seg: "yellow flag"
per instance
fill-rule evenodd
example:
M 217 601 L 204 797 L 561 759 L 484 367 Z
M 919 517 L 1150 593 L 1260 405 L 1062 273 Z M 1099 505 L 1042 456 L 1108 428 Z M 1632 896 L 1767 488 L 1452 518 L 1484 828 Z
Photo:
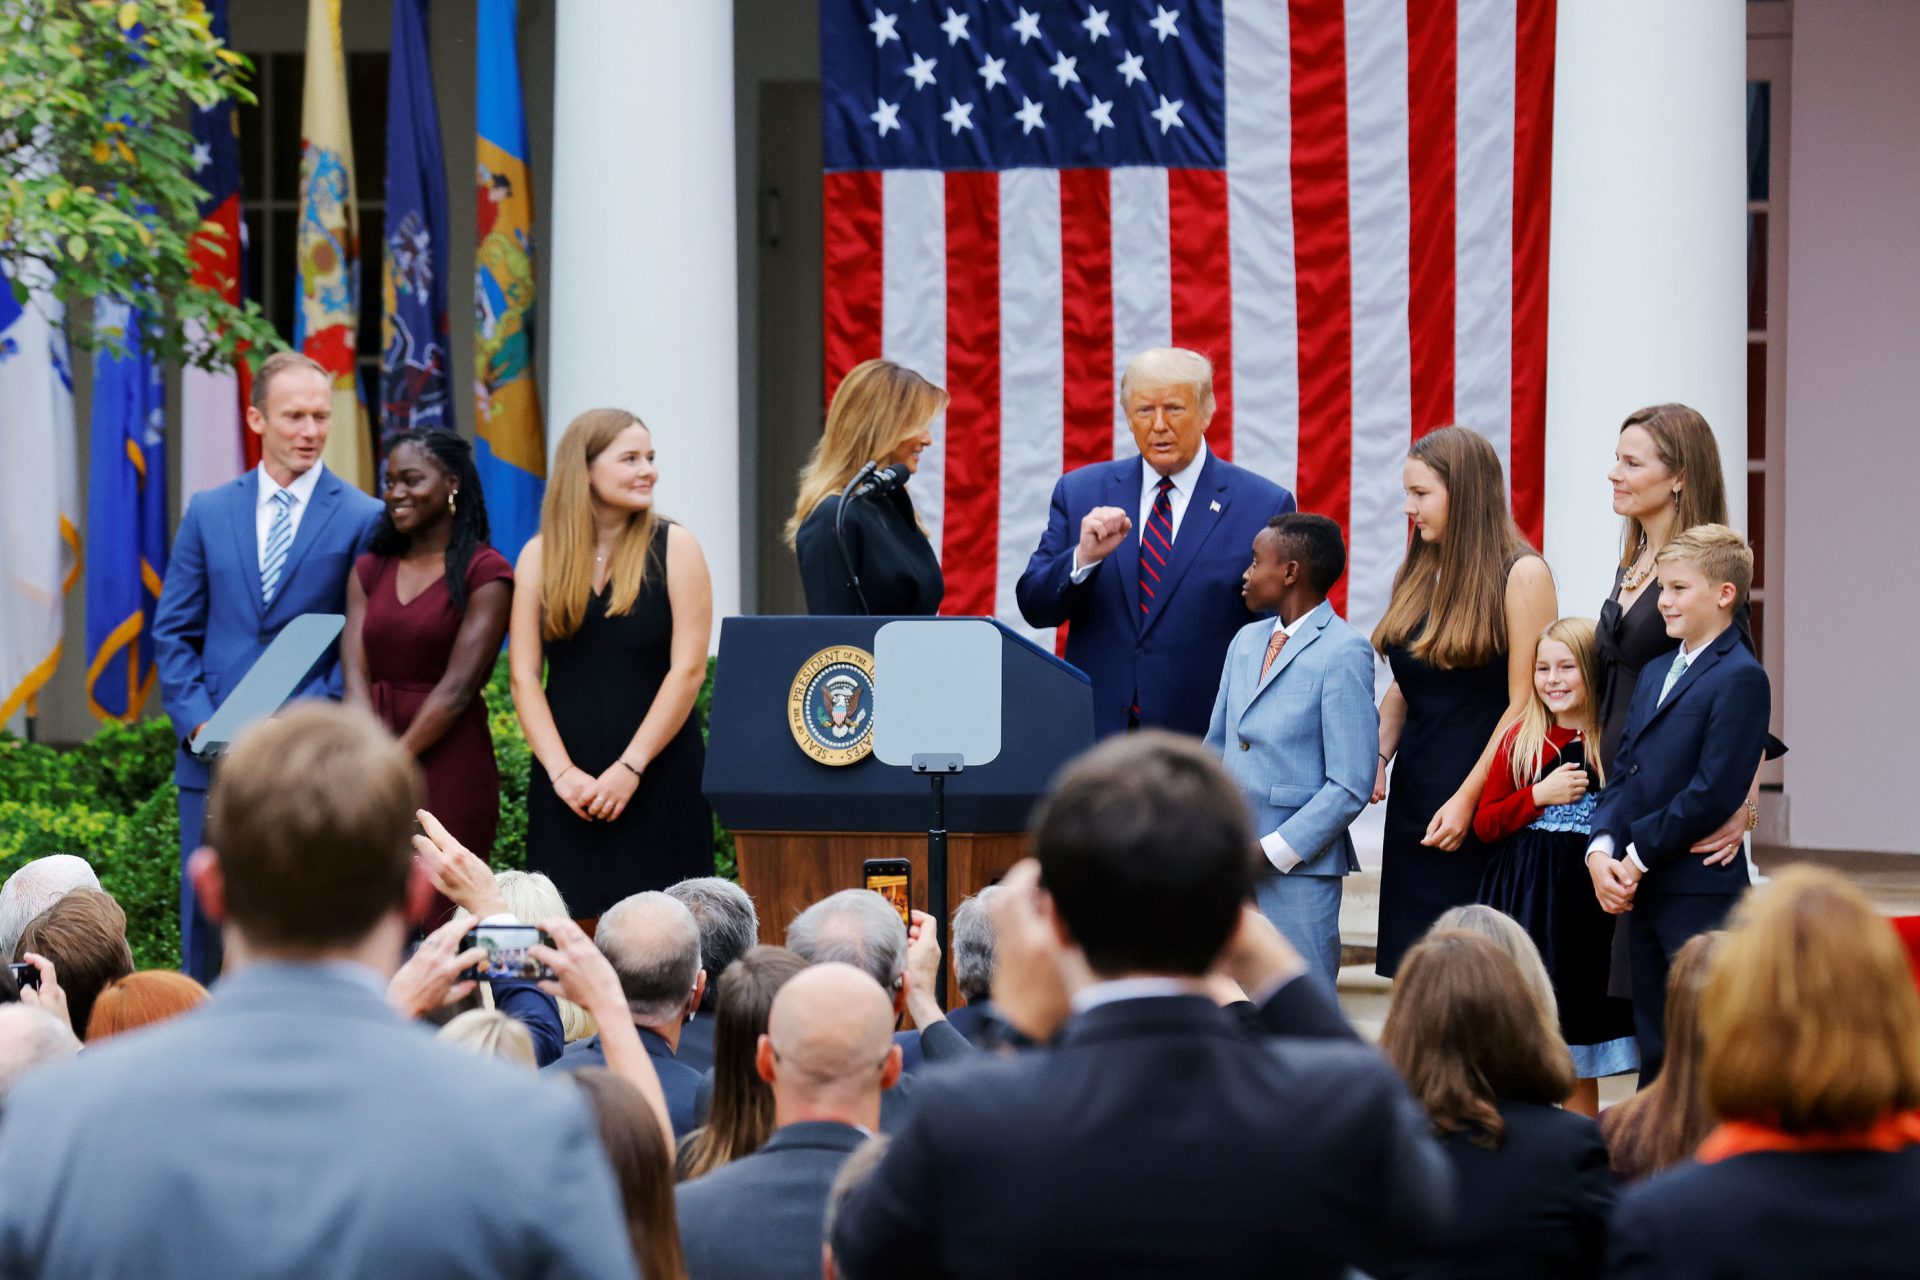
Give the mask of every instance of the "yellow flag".
M 340 29 L 340 0 L 310 0 L 302 116 L 302 151 L 297 253 L 300 288 L 293 343 L 333 375 L 333 421 L 324 456 L 325 463 L 348 482 L 370 491 L 374 479 L 367 418 L 358 391 L 355 363 L 359 313 L 358 231 L 355 205 L 353 160 Z

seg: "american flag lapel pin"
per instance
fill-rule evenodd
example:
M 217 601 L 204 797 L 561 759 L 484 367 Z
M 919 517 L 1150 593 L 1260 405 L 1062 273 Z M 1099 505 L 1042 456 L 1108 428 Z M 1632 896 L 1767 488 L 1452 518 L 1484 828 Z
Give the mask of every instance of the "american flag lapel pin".
M 1210 503 L 1210 512 L 1217 513 L 1221 511 L 1221 505 L 1216 499 Z

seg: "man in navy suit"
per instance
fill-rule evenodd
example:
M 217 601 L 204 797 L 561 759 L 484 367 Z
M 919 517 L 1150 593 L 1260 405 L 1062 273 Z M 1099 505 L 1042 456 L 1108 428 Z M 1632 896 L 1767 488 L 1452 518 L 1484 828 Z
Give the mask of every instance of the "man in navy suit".
M 1203 442 L 1215 408 L 1210 361 L 1197 352 L 1171 348 L 1145 351 L 1130 359 L 1121 382 L 1121 398 L 1140 457 L 1092 465 L 1062 476 L 1054 489 L 1047 528 L 1016 587 L 1022 616 L 1034 627 L 1069 626 L 1065 658 L 1090 676 L 1094 693 L 1096 735 L 1102 737 L 1140 726 L 1162 727 L 1197 736 L 1205 733 L 1227 648 L 1238 630 L 1256 619 L 1239 594 L 1246 547 L 1271 517 L 1296 509 L 1291 492 L 1212 455 Z
M 813 965 L 780 988 L 757 1046 L 755 1067 L 773 1095 L 775 1131 L 759 1150 L 677 1188 L 676 1210 L 688 1276 L 747 1280 L 810 1280 L 821 1275 L 824 1216 L 829 1193 L 840 1165 L 879 1128 L 883 1093 L 900 1076 L 900 1050 L 891 1040 L 894 1013 L 888 996 L 867 974 L 842 962 Z
M 1593 815 L 1587 862 L 1601 906 L 1614 914 L 1628 912 L 1632 994 L 1643 1087 L 1657 1077 L 1663 1060 L 1665 994 L 1671 958 L 1693 935 L 1720 927 L 1751 878 L 1747 855 L 1698 857 L 1691 848 L 1743 805 L 1764 750 L 1770 713 L 1770 684 L 1764 669 L 1742 643 L 1731 622 L 1751 583 L 1753 556 L 1738 533 L 1722 525 L 1702 525 L 1672 538 L 1658 555 L 1661 580 L 1659 607 L 1669 636 L 1681 642 L 1657 680 L 1658 659 L 1638 683 L 1614 766 Z M 1758 817 L 1749 807 L 1749 831 Z
M 181 894 L 182 970 L 204 983 L 214 980 L 221 968 L 220 934 L 199 909 L 184 863 L 200 844 L 210 767 L 186 745 L 290 621 L 304 613 L 344 613 L 347 578 L 356 557 L 368 548 L 383 506 L 327 471 L 321 459 L 331 425 L 332 379 L 317 362 L 296 352 L 270 356 L 256 373 L 246 422 L 263 439 L 260 468 L 192 497 L 176 534 L 153 628 L 163 704 L 181 743 L 175 766 L 182 859 Z M 339 699 L 342 687 L 336 652 L 331 650 L 295 697 Z
M 1254 883 L 1254 833 L 1236 788 L 1201 742 L 1149 731 L 1110 739 L 1068 767 L 1035 817 L 1036 861 L 1010 871 L 1000 902 L 1032 915 L 1057 946 L 1055 973 L 1070 1014 L 1052 1046 L 1009 1055 L 976 1053 L 963 1065 L 922 1074 L 917 1105 L 874 1172 L 837 1214 L 831 1246 L 846 1275 L 1020 1279 L 1063 1276 L 1342 1277 L 1352 1268 L 1395 1275 L 1436 1243 L 1451 1215 L 1451 1174 L 1425 1117 L 1378 1052 L 1348 1039 L 1248 1035 L 1238 1017 L 1214 1004 L 1208 977 L 1239 944 Z M 1031 931 L 1010 925 L 998 934 L 1004 1008 L 1025 1026 L 1034 1003 L 1018 978 L 1043 971 L 1029 962 Z M 1327 1005 L 1319 986 L 1285 982 Z

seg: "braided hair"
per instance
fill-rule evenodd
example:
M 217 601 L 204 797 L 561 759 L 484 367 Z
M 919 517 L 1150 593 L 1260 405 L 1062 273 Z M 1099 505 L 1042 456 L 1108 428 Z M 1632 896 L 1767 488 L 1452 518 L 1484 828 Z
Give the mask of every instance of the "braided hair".
M 435 428 L 402 430 L 387 436 L 383 444 L 383 457 L 388 457 L 402 444 L 413 444 L 429 454 L 457 482 L 458 492 L 466 501 L 456 502 L 451 535 L 445 554 L 447 586 L 455 611 L 464 613 L 467 602 L 466 573 L 476 548 L 488 543 L 490 532 L 482 490 L 470 443 L 456 432 Z M 410 540 L 395 528 L 389 515 L 383 512 L 370 547 L 373 553 L 388 557 L 406 553 Z

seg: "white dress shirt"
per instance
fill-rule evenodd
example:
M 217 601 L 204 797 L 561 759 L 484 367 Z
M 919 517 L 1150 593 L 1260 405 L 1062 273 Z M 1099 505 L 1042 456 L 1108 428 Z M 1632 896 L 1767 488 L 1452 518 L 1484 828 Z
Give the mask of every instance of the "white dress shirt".
M 282 487 L 268 475 L 264 462 L 257 468 L 258 482 L 258 498 L 256 512 L 256 550 L 259 567 L 264 568 L 264 560 L 270 532 L 277 509 L 274 496 Z M 324 462 L 318 461 L 285 487 L 294 500 L 289 512 L 289 547 L 297 531 L 324 469 Z
M 1193 495 L 1208 455 L 1208 450 L 1202 447 L 1185 467 L 1170 477 L 1172 484 L 1168 492 L 1173 540 L 1177 539 L 1188 503 Z M 1158 494 L 1160 475 L 1143 461 L 1140 497 L 1135 528 L 1142 530 L 1149 519 Z M 1099 564 L 1081 566 L 1076 548 L 1071 581 L 1076 584 L 1084 581 Z
M 1206 984 L 1200 980 L 1169 977 L 1136 977 L 1101 981 L 1082 988 L 1070 997 L 1070 1008 L 1075 1015 L 1100 1006 L 1127 1000 L 1186 995 L 1208 996 Z
M 1271 864 L 1280 872 L 1288 873 L 1304 861 L 1282 837 L 1277 829 L 1260 838 L 1261 848 Z M 1284 633 L 1290 640 L 1313 611 L 1309 610 L 1293 620 L 1291 624 L 1283 624 L 1277 616 L 1268 643 L 1270 647 L 1273 634 Z M 1262 661 L 1264 665 L 1265 652 L 1263 648 Z
M 1589 858 L 1596 850 L 1611 858 L 1616 846 L 1614 838 L 1611 834 L 1604 833 L 1594 836 L 1587 852 Z M 1687 650 L 1685 643 L 1681 645 L 1678 657 L 1682 664 L 1680 675 L 1684 675 L 1694 661 L 1713 641 L 1709 640 L 1692 651 Z M 1628 844 L 1625 857 L 1644 875 L 1649 869 L 1638 855 L 1633 843 Z M 1667 675 L 1667 669 L 1656 673 L 1664 683 Z M 1643 669 L 1642 679 L 1651 673 Z M 1672 664 L 1668 663 L 1668 671 Z

